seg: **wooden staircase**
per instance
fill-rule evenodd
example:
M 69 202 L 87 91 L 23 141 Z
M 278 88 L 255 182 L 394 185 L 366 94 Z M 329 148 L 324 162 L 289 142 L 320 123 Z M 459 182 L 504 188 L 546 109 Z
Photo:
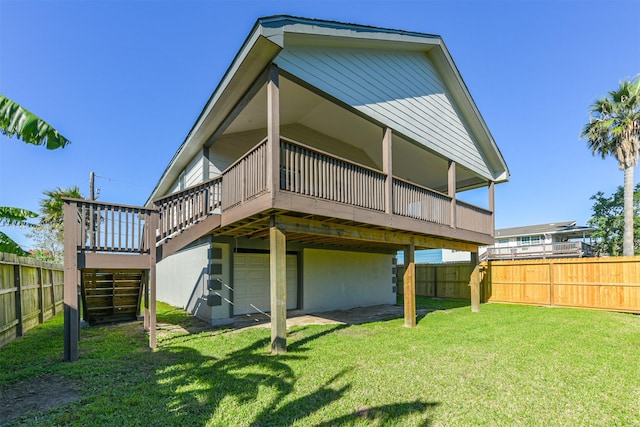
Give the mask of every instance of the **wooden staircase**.
M 108 322 L 132 321 L 138 318 L 146 276 L 146 272 L 142 270 L 91 270 L 82 270 L 81 281 L 81 290 L 83 314 L 83 318 L 91 325 Z

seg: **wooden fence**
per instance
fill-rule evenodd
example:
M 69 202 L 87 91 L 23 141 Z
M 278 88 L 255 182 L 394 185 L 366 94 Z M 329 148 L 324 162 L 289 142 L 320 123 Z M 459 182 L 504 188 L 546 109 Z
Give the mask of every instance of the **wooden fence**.
M 49 319 L 63 310 L 64 269 L 62 265 L 53 264 L 40 261 L 33 258 L 21 257 L 12 254 L 0 253 L 0 346 L 5 344 L 22 335 L 28 330 Z
M 416 295 L 430 297 L 456 299 L 470 299 L 470 292 L 469 281 L 472 269 L 469 263 L 450 263 L 446 264 L 416 264 Z M 403 279 L 405 267 L 399 264 L 397 277 L 398 285 L 398 293 L 402 294 L 403 290 Z
M 624 312 L 640 313 L 640 256 L 632 257 L 539 259 L 534 260 L 492 261 L 481 264 L 481 301 L 486 302 L 495 302 L 600 309 Z M 469 281 L 471 272 L 470 264 L 466 263 L 454 264 L 416 264 L 416 295 L 431 297 L 462 299 L 470 299 Z M 398 291 L 402 294 L 404 267 L 398 266 Z
M 640 256 L 632 257 L 586 258 L 572 258 L 537 260 L 490 261 L 485 279 L 484 297 L 486 301 L 600 309 L 628 312 L 640 313 Z

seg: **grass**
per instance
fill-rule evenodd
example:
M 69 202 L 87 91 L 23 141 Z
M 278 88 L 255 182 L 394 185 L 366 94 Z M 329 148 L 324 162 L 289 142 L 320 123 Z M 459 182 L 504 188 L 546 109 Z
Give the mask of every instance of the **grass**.
M 79 363 L 62 363 L 62 317 L 57 317 L 0 350 L 0 390 L 7 390 L 24 379 L 36 377 L 64 379 L 79 391 L 80 400 L 39 413 L 29 413 L 13 422 L 18 425 L 106 425 L 319 426 L 349 425 L 446 426 L 489 425 L 640 425 L 640 318 L 634 315 L 596 311 L 493 304 L 483 305 L 480 313 L 472 314 L 466 302 L 418 299 L 419 308 L 444 308 L 424 315 L 414 330 L 402 327 L 402 319 L 354 326 L 337 325 L 297 327 L 288 331 L 288 353 L 283 356 L 268 355 L 269 329 L 248 329 L 237 332 L 210 330 L 190 334 L 179 327 L 161 333 L 158 351 L 149 351 L 140 324 L 82 328 Z M 159 303 L 158 321 L 191 328 L 195 321 L 181 311 Z

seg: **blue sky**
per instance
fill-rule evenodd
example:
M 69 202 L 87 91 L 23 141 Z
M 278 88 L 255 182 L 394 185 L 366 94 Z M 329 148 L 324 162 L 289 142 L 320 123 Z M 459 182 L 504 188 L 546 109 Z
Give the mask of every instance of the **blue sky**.
M 0 0 L 0 91 L 57 127 L 73 144 L 62 150 L 51 151 L 0 136 L 0 205 L 17 206 L 37 211 L 43 190 L 78 185 L 87 196 L 90 171 L 95 171 L 100 200 L 129 204 L 143 204 L 175 152 L 179 147 L 258 17 L 279 14 L 287 14 L 429 33 L 442 36 L 510 168 L 511 181 L 496 187 L 496 228 L 568 220 L 586 223 L 593 202 L 588 198 L 598 191 L 612 193 L 624 178 L 614 159 L 594 158 L 578 135 L 588 119 L 588 105 L 624 80 L 640 73 L 640 32 L 637 1 L 439 1 L 134 1 L 62 1 Z M 4 230 L 27 248 L 30 242 L 17 229 Z

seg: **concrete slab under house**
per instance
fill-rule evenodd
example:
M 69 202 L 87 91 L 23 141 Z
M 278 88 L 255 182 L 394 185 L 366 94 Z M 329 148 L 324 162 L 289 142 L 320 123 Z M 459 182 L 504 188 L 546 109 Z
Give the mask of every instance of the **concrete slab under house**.
M 396 252 L 402 250 L 407 267 L 404 279 L 405 325 L 415 326 L 415 282 L 413 278 L 414 250 L 440 248 L 472 252 L 476 264 L 478 247 L 494 242 L 494 185 L 509 180 L 508 168 L 440 36 L 288 16 L 275 16 L 258 19 L 227 71 L 151 193 L 145 207 L 133 212 L 135 234 L 129 239 L 146 242 L 132 251 L 120 241 L 131 207 L 67 200 L 70 222 L 79 224 L 69 236 L 80 244 L 70 247 L 69 288 L 74 295 L 78 279 L 87 273 L 140 269 L 145 288 L 137 294 L 138 301 L 149 298 L 148 326 L 153 330 L 155 298 L 185 309 L 212 324 L 225 324 L 238 315 L 266 312 L 271 316 L 272 352 L 286 352 L 286 312 L 308 313 L 396 303 Z M 460 200 L 465 192 L 484 188 L 487 195 L 484 208 Z M 89 288 L 81 286 L 89 311 L 92 307 Z M 114 309 L 105 298 L 95 298 L 96 306 Z M 97 213 L 112 220 L 90 224 Z M 473 310 L 479 310 L 479 296 L 472 292 Z M 469 282 L 477 290 L 477 268 Z M 118 252 L 143 254 L 132 257 Z

